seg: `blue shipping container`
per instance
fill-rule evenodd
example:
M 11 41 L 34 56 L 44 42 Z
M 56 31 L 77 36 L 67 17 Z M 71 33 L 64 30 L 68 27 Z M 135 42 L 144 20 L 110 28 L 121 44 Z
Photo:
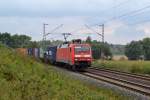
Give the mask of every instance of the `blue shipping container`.
M 47 53 L 46 51 L 47 59 L 48 59 L 50 63 L 54 64 L 56 61 L 56 56 L 57 50 L 57 46 L 51 46 L 47 48 Z
M 33 48 L 28 48 L 28 55 L 33 56 Z

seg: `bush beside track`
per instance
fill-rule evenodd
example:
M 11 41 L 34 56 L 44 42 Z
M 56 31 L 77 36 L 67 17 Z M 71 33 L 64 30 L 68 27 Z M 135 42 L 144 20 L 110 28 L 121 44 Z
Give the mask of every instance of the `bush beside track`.
M 150 61 L 105 61 L 97 60 L 93 62 L 93 66 L 95 66 L 101 68 L 108 68 L 116 70 L 129 72 L 133 73 L 142 74 L 146 74 L 150 75 Z
M 104 89 L 96 89 L 98 88 L 92 86 L 86 85 L 77 80 L 71 79 L 72 78 L 66 75 L 62 74 L 61 74 L 53 69 L 52 68 L 51 66 L 43 67 L 45 65 L 41 63 L 37 62 L 31 58 L 27 57 L 25 57 L 16 53 L 15 51 L 0 45 L 0 96 L 0 100 L 54 100 L 79 100 L 83 99 L 106 100 L 114 100 L 118 99 L 122 100 L 126 98 L 119 96 L 111 91 Z

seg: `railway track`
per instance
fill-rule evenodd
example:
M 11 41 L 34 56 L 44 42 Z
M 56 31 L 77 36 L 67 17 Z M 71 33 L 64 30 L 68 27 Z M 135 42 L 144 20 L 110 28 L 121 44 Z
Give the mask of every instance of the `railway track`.
M 146 76 L 142 75 L 133 74 L 125 72 L 117 71 L 108 69 L 94 68 L 95 67 L 87 69 L 85 72 L 81 73 L 86 76 L 91 77 L 95 79 L 99 80 L 112 84 L 116 85 L 120 87 L 126 88 L 126 89 L 134 91 L 139 93 L 150 97 L 150 76 Z

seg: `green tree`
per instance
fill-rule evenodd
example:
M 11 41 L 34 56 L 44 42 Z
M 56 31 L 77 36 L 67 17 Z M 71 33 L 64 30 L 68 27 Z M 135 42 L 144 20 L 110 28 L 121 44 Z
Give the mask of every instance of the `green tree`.
M 90 43 L 91 45 L 92 40 L 90 36 L 88 36 L 86 40 L 86 43 Z
M 31 37 L 24 35 L 18 35 L 16 34 L 12 36 L 12 43 L 11 47 L 15 48 L 24 47 L 28 47 L 29 43 L 30 45 Z
M 142 42 L 144 51 L 144 55 L 146 60 L 150 60 L 150 38 L 144 38 Z
M 143 49 L 143 45 L 142 45 L 141 41 L 132 41 L 131 43 L 126 45 L 125 50 L 125 55 L 131 60 L 137 60 L 143 55 L 144 55 Z
M 1 43 L 13 48 L 26 47 L 30 44 L 31 40 L 31 37 L 24 35 L 20 35 L 14 34 L 16 35 L 11 35 L 11 34 L 6 32 L 4 33 L 0 33 L 0 41 Z
M 41 46 L 37 43 L 39 42 L 34 41 L 31 41 L 28 46 L 30 48 L 39 48 Z
M 110 49 L 110 45 L 106 43 L 104 44 L 102 44 L 102 52 L 104 52 L 104 54 L 108 59 L 108 57 L 112 57 L 112 54 Z
M 101 49 L 100 44 L 92 44 L 92 54 L 94 59 L 100 59 L 101 57 Z
M 10 33 L 4 32 L 6 33 L 0 33 L 0 41 L 1 43 L 9 46 L 11 43 L 11 37 Z
M 92 42 L 92 50 L 93 58 L 96 59 L 100 59 L 101 57 L 101 53 L 103 52 L 105 57 L 108 58 L 110 57 L 111 59 L 112 55 L 109 44 L 108 43 L 104 43 L 104 44 L 101 42 L 99 42 L 95 40 L 93 41 Z

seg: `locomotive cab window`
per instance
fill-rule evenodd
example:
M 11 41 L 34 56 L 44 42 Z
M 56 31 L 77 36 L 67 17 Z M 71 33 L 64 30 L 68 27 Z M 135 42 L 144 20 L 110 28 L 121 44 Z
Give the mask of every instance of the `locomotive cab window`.
M 88 46 L 76 46 L 75 49 L 75 53 L 83 52 L 87 52 L 91 50 L 90 49 Z

